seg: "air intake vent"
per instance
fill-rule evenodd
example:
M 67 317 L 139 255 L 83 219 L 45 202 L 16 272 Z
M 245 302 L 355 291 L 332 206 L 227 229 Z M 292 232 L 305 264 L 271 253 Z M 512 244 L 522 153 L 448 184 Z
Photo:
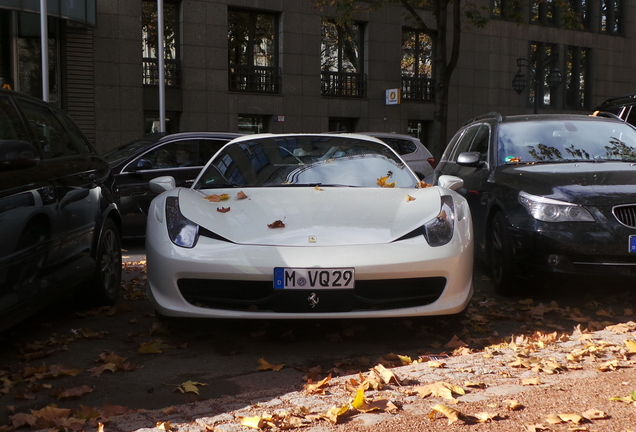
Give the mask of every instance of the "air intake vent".
M 617 206 L 613 208 L 613 213 L 617 220 L 622 224 L 628 227 L 632 228 L 636 228 L 636 204 Z

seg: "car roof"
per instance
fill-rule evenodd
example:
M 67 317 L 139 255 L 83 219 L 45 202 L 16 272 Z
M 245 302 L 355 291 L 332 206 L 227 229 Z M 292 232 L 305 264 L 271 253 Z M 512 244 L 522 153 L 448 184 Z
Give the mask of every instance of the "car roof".
M 618 107 L 628 105 L 636 104 L 636 93 L 631 94 L 610 98 L 606 100 L 597 107 L 596 110 L 601 110 L 604 108 L 617 106 Z
M 400 134 L 393 132 L 374 132 L 370 131 L 372 132 L 356 132 L 356 134 L 366 135 L 375 137 L 384 138 L 398 138 L 412 140 L 419 140 L 418 138 L 407 134 Z
M 240 133 L 222 132 L 193 131 L 191 132 L 182 132 L 169 134 L 162 137 L 157 141 L 162 142 L 183 139 L 208 138 L 216 138 L 233 139 L 245 135 Z
M 342 133 L 295 133 L 277 134 L 269 133 L 253 134 L 243 135 L 232 141 L 235 142 L 240 142 L 248 140 L 253 140 L 263 138 L 273 138 L 298 137 L 325 136 L 335 136 L 333 135 L 345 136 L 380 143 L 384 145 L 388 145 L 376 137 L 364 135 L 356 133 L 348 133 L 344 132 Z
M 498 113 L 488 113 L 477 117 L 476 117 L 466 122 L 465 125 L 492 120 L 498 123 L 524 122 L 529 121 L 541 121 L 558 120 L 562 121 L 566 120 L 589 121 L 602 121 L 621 122 L 620 119 L 611 118 L 603 116 L 599 116 L 584 114 L 522 114 L 518 115 L 502 116 Z

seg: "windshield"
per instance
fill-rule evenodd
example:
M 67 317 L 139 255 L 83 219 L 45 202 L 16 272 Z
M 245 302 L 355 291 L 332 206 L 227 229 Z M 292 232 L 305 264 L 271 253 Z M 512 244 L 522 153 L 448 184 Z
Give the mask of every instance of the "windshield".
M 587 161 L 604 161 L 611 160 L 636 161 L 636 131 L 630 126 L 623 123 L 609 121 L 568 120 L 529 121 L 504 123 L 500 125 L 498 135 L 499 148 L 498 155 L 498 164 L 513 163 Z
M 415 187 L 418 180 L 395 153 L 385 144 L 349 137 L 333 135 L 296 135 L 290 136 L 256 137 L 252 140 L 245 140 L 228 144 L 217 154 L 205 169 L 195 185 L 194 189 L 235 186 L 248 187 L 324 186 L 377 187 Z

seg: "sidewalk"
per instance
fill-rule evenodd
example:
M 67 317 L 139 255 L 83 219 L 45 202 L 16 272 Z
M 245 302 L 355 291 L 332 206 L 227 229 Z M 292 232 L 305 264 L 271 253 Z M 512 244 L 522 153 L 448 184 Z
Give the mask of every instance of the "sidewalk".
M 556 333 L 551 335 L 537 334 L 530 338 L 522 338 L 503 345 L 491 347 L 482 352 L 461 354 L 462 347 L 455 351 L 459 355 L 418 359 L 418 363 L 388 369 L 378 368 L 365 374 L 339 377 L 307 389 L 302 389 L 303 383 L 283 395 L 280 388 L 269 393 L 267 389 L 243 395 L 209 400 L 152 411 L 132 413 L 111 418 L 103 427 L 106 432 L 145 432 L 163 430 L 190 432 L 237 432 L 263 430 L 299 429 L 306 432 L 355 431 L 391 432 L 416 430 L 439 431 L 457 430 L 466 431 L 636 431 L 636 404 L 631 401 L 630 394 L 636 390 L 636 322 L 613 325 L 593 333 L 576 332 L 566 340 L 554 340 Z M 353 397 L 364 381 L 369 387 L 353 402 Z M 242 425 L 248 418 L 253 427 Z M 314 383 L 325 377 L 323 373 Z

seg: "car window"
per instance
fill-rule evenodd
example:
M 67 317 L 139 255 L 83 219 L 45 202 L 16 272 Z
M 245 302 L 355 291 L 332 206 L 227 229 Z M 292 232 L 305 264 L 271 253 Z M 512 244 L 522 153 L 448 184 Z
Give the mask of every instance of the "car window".
M 79 129 L 75 123 L 66 115 L 59 111 L 55 110 L 54 112 L 59 119 L 65 127 L 68 133 L 68 135 L 73 144 L 78 151 L 83 154 L 88 153 L 92 153 L 93 151 L 87 139 Z
M 24 124 L 21 120 L 18 113 L 8 97 L 0 97 L 0 139 L 5 140 L 21 140 L 30 142 L 28 132 Z
M 417 149 L 416 145 L 412 141 L 398 138 L 381 137 L 383 138 L 379 138 L 386 143 L 394 149 L 398 154 L 403 155 L 412 153 L 416 151 Z
M 480 128 L 480 125 L 476 125 L 470 127 L 463 133 L 448 160 L 456 161 L 459 154 L 469 151 L 471 145 L 475 136 Z
M 161 169 L 185 167 L 196 166 L 202 166 L 201 159 L 199 153 L 199 140 L 194 139 L 192 140 L 185 140 L 172 142 L 161 145 L 132 161 L 130 165 L 137 166 L 140 160 L 144 160 L 149 161 L 152 165 L 152 169 Z
M 199 143 L 199 149 L 201 164 L 202 165 L 206 164 L 208 160 L 218 152 L 229 140 L 225 139 L 201 139 Z
M 479 127 L 474 137 L 472 142 L 469 147 L 468 151 L 473 152 L 480 152 L 480 161 L 485 161 L 487 157 L 488 149 L 490 138 L 490 128 L 488 124 L 483 124 L 479 126 Z
M 81 152 L 76 146 L 69 133 L 59 120 L 48 107 L 20 99 L 19 104 L 36 136 L 38 146 L 44 158 L 51 158 L 81 154 Z
M 623 119 L 627 122 L 631 124 L 636 126 L 636 108 L 632 107 L 628 107 L 628 108 L 624 113 Z

